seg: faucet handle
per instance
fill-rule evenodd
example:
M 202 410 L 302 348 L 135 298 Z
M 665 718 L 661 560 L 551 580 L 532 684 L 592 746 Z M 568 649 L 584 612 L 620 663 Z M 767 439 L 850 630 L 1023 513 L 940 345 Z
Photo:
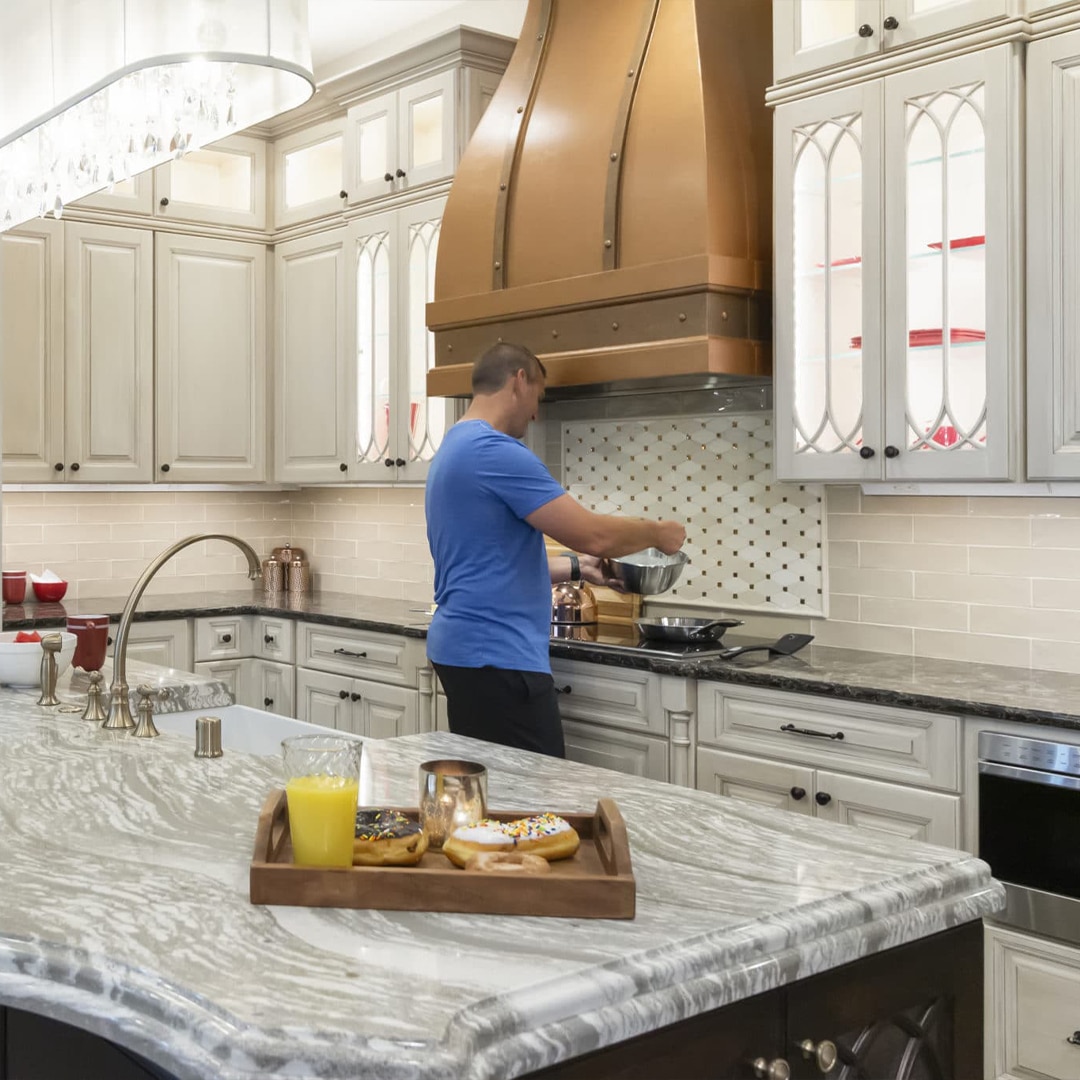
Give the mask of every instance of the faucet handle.
M 89 676 L 89 686 L 86 706 L 82 716 L 84 720 L 95 722 L 104 722 L 107 717 L 102 698 L 103 692 L 103 678 L 100 671 L 92 671 Z
M 146 684 L 142 684 L 137 687 L 139 698 L 137 709 L 139 719 L 132 735 L 137 738 L 151 738 L 156 737 L 160 734 L 153 722 L 153 703 L 152 699 L 155 694 L 154 688 Z

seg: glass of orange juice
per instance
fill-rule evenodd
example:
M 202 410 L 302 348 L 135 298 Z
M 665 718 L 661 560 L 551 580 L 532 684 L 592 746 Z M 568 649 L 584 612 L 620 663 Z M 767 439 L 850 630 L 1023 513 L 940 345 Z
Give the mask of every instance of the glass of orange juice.
M 357 739 L 332 735 L 305 735 L 283 739 L 282 744 L 289 823 L 292 842 L 294 863 L 314 866 L 347 867 L 352 865 L 353 844 L 358 796 L 362 742 Z

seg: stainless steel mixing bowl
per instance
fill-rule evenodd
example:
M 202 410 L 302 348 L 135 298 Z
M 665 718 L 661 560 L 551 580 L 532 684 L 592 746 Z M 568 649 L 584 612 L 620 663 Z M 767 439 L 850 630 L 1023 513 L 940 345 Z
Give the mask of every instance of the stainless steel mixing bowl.
M 639 552 L 608 560 L 613 575 L 629 593 L 644 595 L 654 595 L 666 592 L 675 584 L 689 560 L 684 551 L 668 556 L 656 548 L 649 548 Z

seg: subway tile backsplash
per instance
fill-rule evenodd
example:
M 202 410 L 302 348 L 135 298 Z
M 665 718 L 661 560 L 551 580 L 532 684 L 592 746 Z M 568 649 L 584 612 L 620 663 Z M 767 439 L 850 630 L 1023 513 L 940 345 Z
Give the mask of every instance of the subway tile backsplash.
M 934 656 L 1080 673 L 1080 498 L 867 496 L 854 486 L 825 487 L 822 517 L 828 618 L 737 609 L 750 633 L 811 632 L 818 643 L 906 655 Z M 82 492 L 71 489 L 43 492 L 6 491 L 3 495 L 3 563 L 6 568 L 52 569 L 71 582 L 69 596 L 124 596 L 151 558 L 177 539 L 201 531 L 230 532 L 247 540 L 263 555 L 286 539 L 308 550 L 316 589 L 399 598 L 425 604 L 432 599 L 433 569 L 426 545 L 422 488 L 342 488 L 273 492 Z M 201 544 L 185 550 L 167 564 L 149 586 L 156 594 L 244 587 L 245 560 L 225 544 Z M 722 530 L 738 528 L 746 509 L 695 486 L 673 470 L 665 474 L 666 487 L 722 551 L 728 546 Z M 549 422 L 540 434 L 543 453 L 578 497 L 586 496 L 563 457 L 564 425 L 575 440 L 581 424 L 607 435 L 606 425 L 624 421 L 605 418 L 601 424 L 576 418 Z M 657 613 L 692 606 L 691 599 L 714 611 L 737 610 L 724 581 L 695 581 L 695 595 L 648 605 Z M 677 419 L 677 432 L 699 433 L 701 417 Z M 671 422 L 635 418 L 630 423 L 671 432 Z M 659 502 L 644 512 L 674 512 Z M 637 499 L 623 509 L 637 511 Z

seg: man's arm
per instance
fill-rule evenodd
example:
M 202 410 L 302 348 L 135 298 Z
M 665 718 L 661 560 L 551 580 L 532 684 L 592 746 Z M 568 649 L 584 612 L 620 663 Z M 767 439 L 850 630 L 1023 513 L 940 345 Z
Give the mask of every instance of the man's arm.
M 603 558 L 617 557 L 654 546 L 668 555 L 680 550 L 685 540 L 685 527 L 676 521 L 656 521 L 595 513 L 584 508 L 567 493 L 549 501 L 525 518 L 529 524 L 570 549 Z
M 613 575 L 607 559 L 581 553 L 578 557 L 581 580 L 592 584 L 605 586 L 619 592 L 625 592 L 625 586 Z M 549 574 L 552 585 L 571 580 L 572 574 L 572 563 L 568 554 L 548 555 Z

